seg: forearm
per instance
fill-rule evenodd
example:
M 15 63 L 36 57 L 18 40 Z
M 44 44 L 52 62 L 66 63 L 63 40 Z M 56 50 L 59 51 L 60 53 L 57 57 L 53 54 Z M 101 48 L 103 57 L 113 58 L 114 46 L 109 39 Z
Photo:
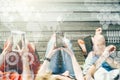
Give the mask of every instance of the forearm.
M 93 77 L 96 70 L 99 69 L 99 68 L 103 62 L 107 59 L 108 56 L 109 58 L 109 52 L 108 51 L 104 51 L 103 53 L 99 58 L 89 69 L 87 73 L 87 75 L 91 75 Z
M 105 60 L 109 57 L 110 53 L 111 52 L 105 51 L 103 53 L 95 63 L 94 65 L 96 68 L 96 70 L 100 67 Z
M 73 69 L 77 80 L 84 80 L 83 76 L 82 71 L 79 64 L 78 63 L 74 55 L 71 56 L 72 61 Z
M 84 77 L 85 79 L 86 80 L 94 80 L 94 74 L 97 69 L 95 65 L 92 65 L 87 72 Z
M 38 74 L 37 72 L 37 76 L 39 76 L 48 71 L 48 67 L 50 62 L 46 60 L 45 60 L 42 65 L 39 69 Z
M 42 65 L 39 69 L 38 74 L 37 72 L 37 76 L 39 76 L 43 74 L 49 70 L 48 68 L 50 63 L 50 61 L 46 60 L 45 59 Z M 52 55 L 52 52 L 51 52 L 47 54 L 46 57 L 47 58 L 51 59 Z
M 120 63 L 119 63 L 113 59 L 109 57 L 109 58 L 106 59 L 106 61 L 112 68 L 116 68 L 120 69 Z
M 0 54 L 0 67 L 4 61 L 4 55 L 2 54 Z
M 5 53 L 6 55 L 7 51 L 3 51 L 0 55 L 0 67 L 4 61 Z
M 93 56 L 94 56 L 93 52 L 90 52 L 85 60 L 84 66 L 83 69 L 83 74 L 86 75 L 86 74 L 89 69 L 93 64 L 91 61 L 93 60 Z
M 86 75 L 91 75 L 89 76 L 93 77 L 96 70 L 96 68 L 93 64 L 89 69 Z
M 32 75 L 30 70 L 29 63 L 28 56 L 24 57 L 22 57 L 23 65 L 23 69 L 22 76 L 23 80 L 33 80 L 32 77 L 33 73 Z

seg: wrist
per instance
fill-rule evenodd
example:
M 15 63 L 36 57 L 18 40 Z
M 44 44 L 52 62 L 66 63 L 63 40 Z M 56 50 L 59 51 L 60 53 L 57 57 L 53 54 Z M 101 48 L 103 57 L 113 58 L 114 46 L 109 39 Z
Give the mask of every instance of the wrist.
M 49 62 L 51 61 L 51 59 L 47 57 L 46 57 L 43 59 Z
M 109 51 L 105 50 L 102 56 L 105 58 L 109 57 L 110 54 Z
M 27 55 L 25 56 L 21 56 L 23 61 L 26 60 L 24 61 L 29 61 L 29 59 Z

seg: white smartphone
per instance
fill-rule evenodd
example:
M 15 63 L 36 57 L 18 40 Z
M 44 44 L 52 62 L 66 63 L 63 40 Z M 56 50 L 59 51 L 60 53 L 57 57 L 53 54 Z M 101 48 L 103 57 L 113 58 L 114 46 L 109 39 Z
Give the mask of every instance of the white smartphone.
M 19 31 L 11 31 L 12 41 L 13 46 L 12 47 L 12 51 L 18 51 L 17 46 L 19 43 L 20 42 L 21 42 L 20 46 L 21 44 L 21 48 L 25 46 L 25 32 Z

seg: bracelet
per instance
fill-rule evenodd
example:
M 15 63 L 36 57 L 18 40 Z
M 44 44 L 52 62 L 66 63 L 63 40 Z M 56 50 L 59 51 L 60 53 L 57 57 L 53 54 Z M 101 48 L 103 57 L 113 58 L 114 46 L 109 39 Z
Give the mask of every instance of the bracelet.
M 43 59 L 46 60 L 49 62 L 51 61 L 51 59 L 46 57 Z

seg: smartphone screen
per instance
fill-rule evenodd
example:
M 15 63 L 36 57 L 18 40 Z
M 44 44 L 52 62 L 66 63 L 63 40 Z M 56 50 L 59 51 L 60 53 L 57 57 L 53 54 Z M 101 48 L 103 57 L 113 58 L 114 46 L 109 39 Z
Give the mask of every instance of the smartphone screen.
M 20 46 L 21 48 L 25 46 L 25 32 L 17 31 L 11 31 L 12 40 L 13 46 L 12 47 L 12 51 L 17 51 L 18 50 L 17 47 L 18 44 L 22 46 Z M 20 42 L 21 42 L 21 43 L 20 44 Z

